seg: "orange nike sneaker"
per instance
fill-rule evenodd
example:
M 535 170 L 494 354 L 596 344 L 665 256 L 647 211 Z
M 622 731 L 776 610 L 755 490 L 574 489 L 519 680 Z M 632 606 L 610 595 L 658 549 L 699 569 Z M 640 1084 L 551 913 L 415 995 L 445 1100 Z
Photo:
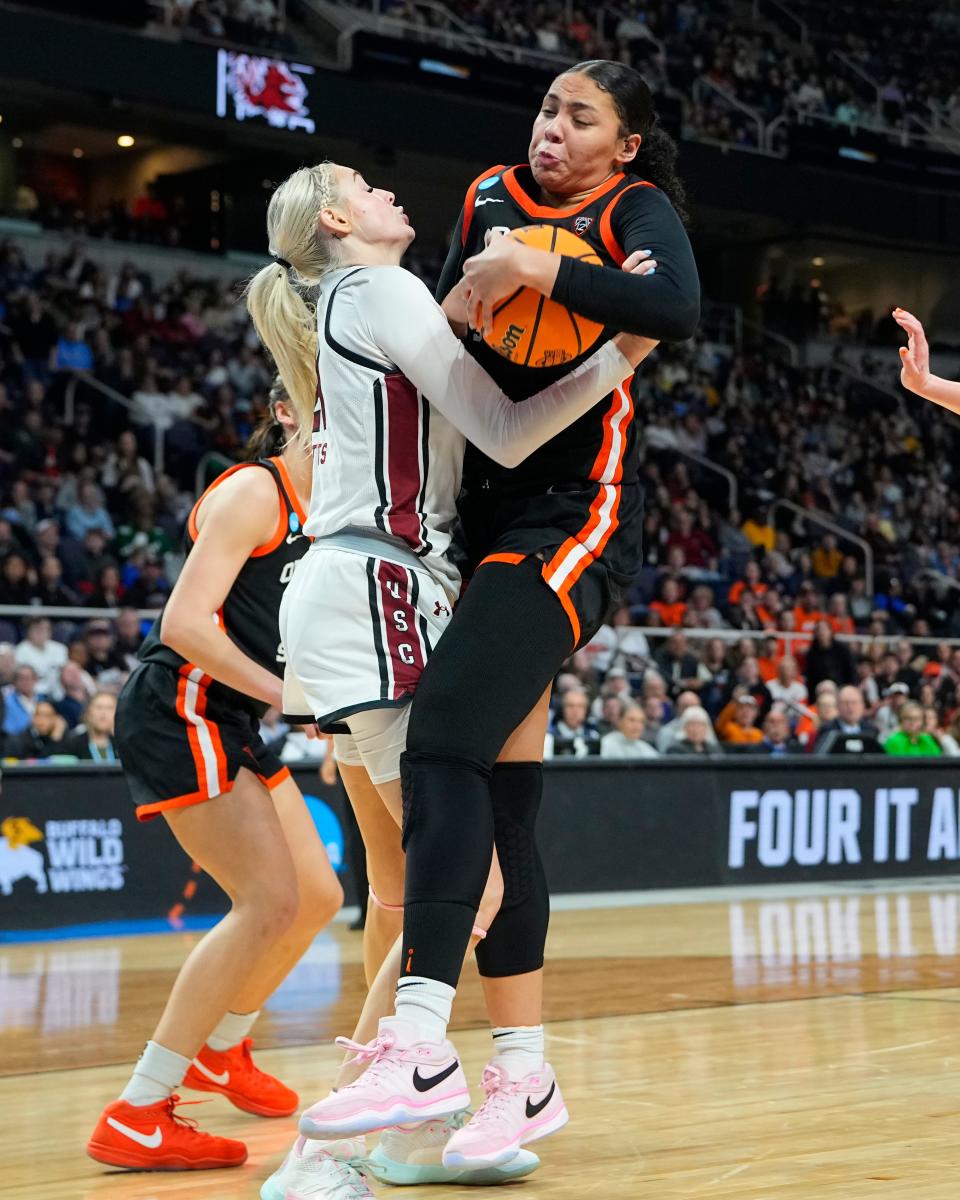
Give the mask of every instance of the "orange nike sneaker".
M 105 1108 L 87 1145 L 87 1154 L 97 1161 L 112 1166 L 151 1171 L 165 1171 L 211 1169 L 242 1165 L 247 1157 L 247 1147 L 242 1142 L 209 1134 L 200 1130 L 194 1120 L 180 1116 L 174 1109 L 180 1098 L 176 1095 L 155 1104 L 135 1107 L 123 1100 L 116 1100 Z
M 299 1108 L 299 1095 L 278 1079 L 260 1070 L 253 1062 L 251 1053 L 252 1039 L 246 1038 L 238 1045 L 224 1052 L 218 1052 L 205 1045 L 190 1065 L 183 1082 L 185 1086 L 192 1089 L 222 1094 L 241 1110 L 264 1117 L 284 1117 L 292 1115 Z

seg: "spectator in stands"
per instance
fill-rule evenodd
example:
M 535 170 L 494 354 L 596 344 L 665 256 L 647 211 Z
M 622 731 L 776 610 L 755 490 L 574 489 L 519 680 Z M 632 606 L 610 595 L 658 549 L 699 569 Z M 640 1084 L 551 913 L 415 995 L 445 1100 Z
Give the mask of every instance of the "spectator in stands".
M 712 629 L 726 628 L 726 623 L 715 605 L 714 593 L 708 585 L 699 585 L 693 589 L 683 623 L 689 628 Z
M 88 702 L 95 690 L 95 685 L 90 675 L 74 661 L 68 661 L 61 670 L 60 681 L 62 696 L 56 706 L 58 712 L 64 719 L 68 729 L 72 729 L 80 722 Z
M 17 647 L 15 653 L 16 662 L 32 667 L 36 675 L 38 691 L 53 701 L 61 699 L 60 673 L 67 660 L 67 648 L 63 643 L 53 640 L 51 622 L 45 617 L 37 617 L 26 621 L 26 637 Z
M 39 699 L 35 705 L 29 724 L 20 732 L 6 738 L 4 745 L 4 756 L 20 759 L 44 759 L 61 752 L 61 745 L 66 723 L 49 700 Z
M 45 384 L 49 379 L 51 354 L 58 341 L 57 326 L 46 305 L 35 291 L 29 291 L 10 322 L 12 336 L 21 359 L 24 384 L 33 381 Z
M 745 746 L 758 745 L 763 740 L 763 734 L 756 724 L 758 717 L 759 707 L 754 696 L 749 691 L 742 691 L 733 698 L 719 715 L 717 721 L 717 732 L 721 741 L 733 745 Z
M 683 737 L 682 716 L 689 708 L 702 707 L 697 693 L 692 691 L 684 691 L 679 694 L 676 701 L 676 715 L 672 720 L 662 726 L 656 736 L 656 748 L 662 754 L 668 752 L 671 746 Z M 708 728 L 707 741 L 714 745 L 718 742 L 712 725 Z
M 773 623 L 754 592 L 745 589 L 740 595 L 738 603 L 730 608 L 729 623 L 732 628 L 749 631 L 759 632 L 772 627 Z
M 666 546 L 668 551 L 675 546 L 682 549 L 685 563 L 691 567 L 701 569 L 716 569 L 717 548 L 709 534 L 696 524 L 694 516 L 688 509 L 680 509 L 676 516 L 676 526 L 667 538 Z
M 773 756 L 802 753 L 804 748 L 800 741 L 792 736 L 790 722 L 787 711 L 782 705 L 775 703 L 763 722 L 763 739 L 756 745 L 757 752 Z
M 124 656 L 116 647 L 113 629 L 109 621 L 94 619 L 88 625 L 83 641 L 88 657 L 86 670 L 95 679 L 108 672 L 126 673 L 127 662 Z
M 29 605 L 36 585 L 36 572 L 29 565 L 23 554 L 19 552 L 11 552 L 3 560 L 0 569 L 0 604 L 24 606 Z
M 645 740 L 646 722 L 642 708 L 633 701 L 624 705 L 622 715 L 616 729 L 604 735 L 601 740 L 600 749 L 601 757 L 609 759 L 637 759 L 658 757 L 658 752 Z
M 96 484 L 88 482 L 81 485 L 78 494 L 78 502 L 70 507 L 66 515 L 66 529 L 71 536 L 78 541 L 83 541 L 90 529 L 100 529 L 108 540 L 115 536 L 114 525 L 104 505 L 103 495 Z
M 718 752 L 716 745 L 709 740 L 711 725 L 708 714 L 702 707 L 694 706 L 686 710 L 681 719 L 681 736 L 675 740 L 666 752 L 669 755 L 708 756 Z
M 138 490 L 151 495 L 155 489 L 154 472 L 147 460 L 140 455 L 135 435 L 131 430 L 124 430 L 119 435 L 116 445 L 108 455 L 101 474 L 101 484 L 108 493 L 116 491 L 127 493 Z
M 112 762 L 117 760 L 113 739 L 117 700 L 115 695 L 109 692 L 97 692 L 90 698 L 83 715 L 83 726 L 63 741 L 61 753 L 75 755 L 78 759 L 98 762 Z
M 726 643 L 720 638 L 710 638 L 705 646 L 699 672 L 702 682 L 699 694 L 701 704 L 713 718 L 722 707 L 731 685 L 732 672 L 727 656 Z
M 758 709 L 758 719 L 762 720 L 771 707 L 772 699 L 769 690 L 760 677 L 758 660 L 754 655 L 755 648 L 753 642 L 748 642 L 749 654 L 743 658 L 733 677 L 733 683 L 727 698 L 728 700 L 743 692 L 749 693 L 756 702 Z
M 836 635 L 853 635 L 855 631 L 855 624 L 848 610 L 847 598 L 843 593 L 835 592 L 829 598 L 827 608 L 827 619 Z
M 589 712 L 589 718 L 596 726 L 602 737 L 618 727 L 625 707 L 625 700 L 618 695 L 608 692 L 607 694 L 598 696 Z M 599 701 L 599 713 L 595 710 Z
M 874 718 L 879 737 L 884 741 L 895 732 L 900 725 L 900 718 L 903 707 L 909 700 L 910 691 L 905 683 L 896 682 L 890 685 L 883 693 L 883 701 L 877 709 Z
M 582 757 L 599 754 L 601 737 L 599 729 L 588 717 L 589 702 L 586 691 L 580 688 L 572 688 L 563 695 L 560 713 L 547 735 L 544 755 L 551 758 L 564 757 Z
M 135 608 L 153 609 L 162 608 L 171 587 L 164 575 L 162 565 L 156 552 L 150 548 L 139 555 L 139 570 L 137 576 L 126 590 L 123 597 L 125 604 Z
M 769 681 L 766 686 L 774 703 L 781 702 L 788 711 L 794 711 L 797 706 L 805 705 L 808 699 L 808 689 L 800 678 L 798 665 L 796 659 L 786 654 L 777 665 L 775 678 Z
M 684 632 L 676 632 L 671 635 L 662 649 L 654 653 L 654 664 L 667 684 L 668 690 L 672 696 L 683 690 L 698 690 L 701 685 L 700 664 L 696 656 L 690 651 L 688 639 Z
M 836 641 L 834 631 L 827 620 L 822 619 L 817 622 L 814 641 L 807 655 L 806 666 L 807 686 L 815 689 L 818 683 L 825 679 L 830 679 L 841 685 L 853 685 L 856 679 L 856 670 L 852 654 L 845 644 Z
M 915 693 L 921 683 L 921 674 L 914 664 L 914 660 L 917 653 L 909 640 L 902 637 L 897 643 L 896 652 L 898 663 L 898 680 L 907 684 L 911 694 Z
M 774 550 L 776 532 L 774 528 L 769 521 L 768 510 L 762 506 L 742 524 L 742 531 L 754 548 L 768 552 Z
M 137 656 L 144 637 L 141 621 L 136 610 L 129 607 L 125 607 L 119 612 L 116 623 L 116 632 L 115 651 L 124 657 L 128 672 L 136 668 Z
M 814 585 L 809 582 L 805 582 L 799 587 L 798 600 L 794 610 L 794 628 L 797 633 L 814 633 L 819 623 L 826 621 L 826 615 L 822 610 L 820 597 Z
M 595 669 L 601 673 L 608 672 L 613 668 L 622 668 L 628 674 L 641 674 L 650 663 L 651 655 L 649 645 L 645 635 L 632 624 L 630 609 L 625 606 L 617 610 L 609 623 L 602 626 L 586 648 Z
M 811 559 L 813 573 L 821 582 L 828 583 L 834 580 L 839 574 L 844 555 L 838 548 L 836 536 L 829 532 L 822 539 L 820 543 L 812 552 Z
M 923 711 L 920 705 L 911 701 L 903 706 L 900 712 L 900 728 L 884 741 L 883 748 L 885 753 L 898 756 L 940 756 L 944 753 L 939 743 L 932 735 L 923 731 Z
M 77 322 L 69 322 L 51 353 L 50 368 L 55 371 L 84 372 L 92 371 L 94 362 L 92 350 L 83 337 L 80 326 Z
M 863 695 L 856 686 L 845 686 L 840 689 L 837 696 L 838 716 L 833 720 L 827 721 L 821 726 L 816 739 L 814 749 L 821 752 L 827 746 L 829 735 L 836 733 L 851 739 L 869 739 L 880 741 L 875 724 L 866 719 Z
M 653 601 L 650 605 L 650 611 L 656 614 L 662 624 L 668 627 L 676 627 L 682 624 L 687 607 L 681 598 L 681 591 L 680 584 L 674 578 L 666 577 L 662 582 L 660 598 Z
M 646 724 L 645 728 L 644 739 L 656 748 L 656 739 L 665 721 L 665 703 L 662 695 L 653 693 L 644 695 L 641 705 L 644 715 Z
M 76 605 L 79 599 L 76 593 L 63 583 L 63 566 L 57 557 L 50 555 L 41 558 L 37 581 L 32 590 L 31 601 L 46 607 L 71 607 Z
M 31 666 L 24 664 L 15 667 L 12 682 L 3 688 L 4 711 L 3 726 L 4 735 L 12 736 L 25 732 L 29 728 L 39 698 L 36 673 Z
M 937 742 L 945 756 L 954 757 L 960 757 L 960 745 L 954 735 L 941 727 L 938 711 L 934 706 L 923 707 L 923 731 L 931 735 Z
M 728 601 L 731 606 L 739 604 L 742 595 L 745 590 L 750 590 L 760 601 L 768 590 L 768 585 L 763 581 L 760 565 L 755 559 L 750 559 L 745 565 L 742 578 L 733 583 L 728 592 Z

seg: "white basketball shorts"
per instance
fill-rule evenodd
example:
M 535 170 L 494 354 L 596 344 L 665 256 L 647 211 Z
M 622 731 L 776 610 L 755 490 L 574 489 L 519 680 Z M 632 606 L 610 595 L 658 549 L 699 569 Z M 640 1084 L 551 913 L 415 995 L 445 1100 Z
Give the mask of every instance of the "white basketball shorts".
M 376 709 L 396 710 L 398 721 L 383 729 L 391 754 L 379 754 L 370 775 L 375 783 L 398 777 L 399 771 L 383 760 L 402 753 L 408 706 L 430 654 L 450 622 L 454 602 L 441 582 L 427 570 L 349 549 L 316 543 L 297 565 L 280 609 L 280 632 L 287 660 L 284 688 L 284 712 L 314 714 L 320 729 L 348 725 L 352 715 Z M 346 738 L 336 740 L 346 762 L 366 761 L 367 756 L 352 752 Z

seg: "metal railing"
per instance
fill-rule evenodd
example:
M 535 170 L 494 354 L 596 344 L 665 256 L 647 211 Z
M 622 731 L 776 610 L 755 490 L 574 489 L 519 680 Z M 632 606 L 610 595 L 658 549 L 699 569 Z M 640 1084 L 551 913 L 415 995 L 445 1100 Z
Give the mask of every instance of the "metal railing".
M 380 12 L 379 0 L 374 0 L 374 8 L 369 10 L 323 0 L 304 0 L 305 4 L 318 16 L 339 32 L 337 38 L 337 60 L 340 67 L 349 71 L 353 64 L 353 43 L 356 33 L 369 32 L 435 44 L 444 49 L 495 58 L 501 61 L 547 68 L 558 71 L 570 65 L 572 56 L 527 48 L 486 38 L 437 0 L 417 0 L 417 7 L 437 14 L 444 23 L 440 26 L 431 26 Z
M 915 571 L 910 578 L 911 582 L 918 580 L 929 579 L 933 581 L 939 591 L 949 589 L 960 590 L 960 580 L 946 574 L 932 567 L 927 567 Z
M 832 533 L 838 538 L 856 545 L 864 554 L 864 576 L 866 592 L 871 597 L 874 593 L 875 574 L 874 565 L 874 553 L 868 542 L 850 531 L 819 510 L 806 508 L 788 499 L 781 498 L 774 501 L 769 510 L 769 518 L 771 525 L 776 511 L 786 508 L 812 524 L 818 525 Z
M 705 92 L 711 93 L 733 109 L 745 115 L 751 122 L 755 123 L 757 130 L 757 148 L 762 150 L 766 147 L 765 136 L 766 127 L 761 114 L 740 100 L 730 92 L 706 76 L 700 76 L 694 83 L 692 89 L 693 96 L 697 103 L 704 103 L 703 97 Z
M 129 399 L 87 373 L 79 372 L 73 374 L 67 385 L 64 395 L 64 423 L 69 428 L 73 426 L 75 417 L 77 388 L 81 384 L 99 392 L 114 402 L 124 407 L 130 415 L 139 407 Z M 162 474 L 164 469 L 164 440 L 163 431 L 159 426 L 155 417 L 153 421 L 153 468 L 156 475 Z
M 714 472 L 726 480 L 730 507 L 730 511 L 739 510 L 738 495 L 738 480 L 733 472 L 714 461 L 696 452 L 675 447 L 667 447 L 668 452 L 682 456 L 695 462 L 704 469 Z
M 116 619 L 122 611 L 127 611 L 129 606 L 102 608 L 83 606 L 10 605 L 0 603 L 0 618 L 43 617 L 60 620 Z M 137 615 L 142 619 L 155 619 L 162 610 L 156 609 L 136 609 Z
M 797 37 L 801 45 L 805 46 L 809 40 L 809 30 L 806 22 L 779 0 L 753 0 L 753 14 L 754 20 L 764 16 L 771 16 L 776 21 L 781 24 L 785 21 L 796 28 Z
M 206 477 L 209 468 L 215 464 L 222 464 L 221 473 L 236 464 L 236 460 L 216 451 L 210 451 L 203 455 L 197 465 L 194 481 L 194 488 L 195 496 L 199 497 L 206 489 L 209 484 Z

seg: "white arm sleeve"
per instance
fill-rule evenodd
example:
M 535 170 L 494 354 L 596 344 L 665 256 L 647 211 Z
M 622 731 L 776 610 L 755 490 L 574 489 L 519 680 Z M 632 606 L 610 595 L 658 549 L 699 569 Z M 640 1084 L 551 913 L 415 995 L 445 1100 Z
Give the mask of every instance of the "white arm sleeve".
M 514 467 L 589 410 L 633 373 L 634 368 L 611 342 L 567 376 L 521 403 L 512 402 L 455 337 L 440 307 L 422 282 L 400 267 L 372 270 L 361 300 L 370 338 L 413 384 L 471 443 L 502 466 Z

